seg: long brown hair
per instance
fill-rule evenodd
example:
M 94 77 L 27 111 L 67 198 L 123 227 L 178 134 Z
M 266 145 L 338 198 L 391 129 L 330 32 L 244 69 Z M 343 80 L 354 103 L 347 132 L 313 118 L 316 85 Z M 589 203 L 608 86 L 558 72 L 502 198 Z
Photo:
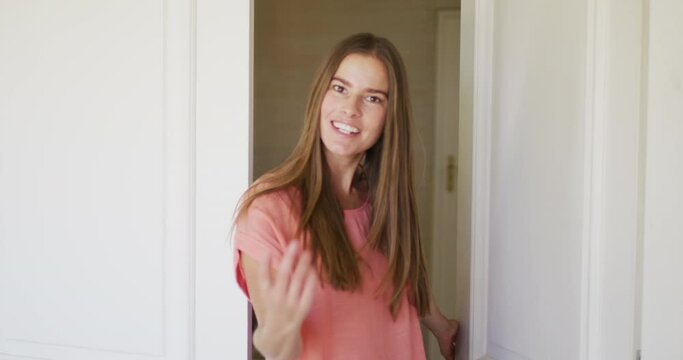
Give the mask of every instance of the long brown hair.
M 370 55 L 381 61 L 386 67 L 389 83 L 387 111 L 383 132 L 377 142 L 366 152 L 363 167 L 372 196 L 372 222 L 368 237 L 368 245 L 384 254 L 388 260 L 388 268 L 379 291 L 390 289 L 389 309 L 393 315 L 397 315 L 404 290 L 410 291 L 409 296 L 419 315 L 424 317 L 429 307 L 428 278 L 422 249 L 413 181 L 413 168 L 411 136 L 411 110 L 405 66 L 395 47 L 386 39 L 365 32 L 347 37 L 335 47 L 316 75 L 307 104 L 303 131 L 294 150 L 283 163 L 254 182 L 241 200 L 237 212 L 237 219 L 244 215 L 253 201 L 260 195 L 293 187 L 299 191 L 301 208 L 296 210 L 300 216 L 299 231 L 306 234 L 305 243 L 321 266 L 326 279 L 335 289 L 349 291 L 359 289 L 361 278 L 357 255 L 347 238 L 344 226 L 343 213 L 330 185 L 320 135 L 320 112 L 322 101 L 341 62 L 350 54 Z

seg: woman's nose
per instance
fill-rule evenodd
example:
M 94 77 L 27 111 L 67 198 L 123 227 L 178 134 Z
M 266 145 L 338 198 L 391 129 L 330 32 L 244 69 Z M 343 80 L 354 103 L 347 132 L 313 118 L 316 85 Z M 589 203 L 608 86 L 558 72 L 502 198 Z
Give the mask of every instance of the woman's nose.
M 355 117 L 360 115 L 360 98 L 356 96 L 347 96 L 343 101 L 343 109 L 347 116 L 351 117 Z

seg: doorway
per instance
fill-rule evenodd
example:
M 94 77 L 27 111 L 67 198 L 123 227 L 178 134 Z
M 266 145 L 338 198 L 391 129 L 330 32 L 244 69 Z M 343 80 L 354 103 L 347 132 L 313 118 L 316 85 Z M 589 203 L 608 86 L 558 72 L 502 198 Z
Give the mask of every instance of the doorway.
M 443 175 L 456 177 L 457 142 L 449 141 L 457 138 L 458 86 L 458 63 L 447 59 L 458 58 L 458 35 L 451 32 L 460 26 L 451 20 L 459 7 L 458 0 L 426 1 L 381 1 L 369 3 L 355 0 L 350 2 L 280 2 L 273 0 L 262 0 L 254 4 L 253 71 L 253 180 L 278 164 L 292 151 L 302 127 L 305 103 L 316 68 L 333 44 L 352 33 L 368 31 L 387 38 L 396 44 L 406 63 L 413 107 L 415 138 L 415 182 L 420 214 L 420 224 L 436 297 L 446 316 L 456 317 L 455 274 L 449 274 L 455 267 L 454 237 L 446 241 L 446 247 L 436 244 L 434 239 L 446 238 L 438 234 L 450 232 L 445 227 L 456 223 L 455 212 L 448 210 L 447 202 L 455 209 L 454 190 L 449 192 L 450 198 L 435 190 Z M 435 159 L 445 151 L 451 156 L 451 167 L 447 162 L 444 175 L 441 161 Z M 438 350 L 427 341 L 428 335 L 425 339 L 429 358 L 439 359 Z M 440 119 L 450 119 L 451 125 L 445 128 L 436 124 Z M 435 226 L 436 215 L 442 211 L 447 212 Z M 445 291 L 435 290 L 451 283 L 451 288 Z M 445 57 L 439 62 L 437 58 L 440 50 Z M 441 94 L 437 83 L 449 93 Z M 447 137 L 437 139 L 437 133 Z M 391 9 L 391 16 L 387 16 L 387 9 Z M 448 35 L 439 37 L 438 31 Z M 450 51 L 443 51 L 449 43 Z

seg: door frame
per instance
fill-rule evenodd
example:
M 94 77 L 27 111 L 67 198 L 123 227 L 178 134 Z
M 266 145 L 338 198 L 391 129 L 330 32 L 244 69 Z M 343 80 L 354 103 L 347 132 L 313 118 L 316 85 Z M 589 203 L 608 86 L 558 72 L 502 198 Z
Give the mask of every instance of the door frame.
M 192 14 L 192 72 L 191 79 L 193 98 L 190 112 L 195 124 L 192 130 L 193 160 L 192 195 L 193 237 L 195 241 L 193 250 L 193 281 L 194 293 L 191 301 L 194 311 L 194 323 L 189 330 L 192 338 L 188 360 L 250 358 L 248 301 L 235 282 L 231 241 L 230 236 L 234 206 L 250 183 L 251 173 L 252 115 L 251 111 L 253 14 L 253 1 L 191 0 Z
M 458 307 L 466 312 L 457 314 L 468 322 L 464 324 L 466 348 L 459 352 L 460 358 L 475 359 L 487 359 L 488 277 L 488 267 L 490 160 L 493 50 L 493 0 L 462 0 L 460 83 L 459 149 L 458 200 L 458 243 L 469 245 L 469 258 L 463 259 L 459 256 L 457 262 L 469 264 L 468 273 L 470 281 L 467 290 L 458 285 L 458 291 L 469 290 L 469 306 Z

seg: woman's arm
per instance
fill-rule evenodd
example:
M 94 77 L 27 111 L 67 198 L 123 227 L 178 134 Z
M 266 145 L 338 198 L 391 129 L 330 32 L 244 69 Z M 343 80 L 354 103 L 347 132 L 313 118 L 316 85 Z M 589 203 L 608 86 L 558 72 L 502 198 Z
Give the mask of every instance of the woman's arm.
M 451 360 L 454 359 L 455 353 L 455 341 L 459 326 L 459 321 L 447 319 L 439 310 L 432 296 L 430 296 L 430 304 L 428 313 L 421 319 L 423 323 L 434 335 L 438 341 L 441 353 L 445 359 Z
M 294 360 L 300 355 L 302 348 L 300 331 L 303 321 L 309 313 L 312 303 L 314 291 L 317 286 L 318 277 L 311 263 L 311 254 L 307 251 L 301 251 L 297 243 L 293 241 L 288 247 L 280 264 L 276 269 L 271 268 L 269 259 L 260 264 L 244 253 L 242 257 L 242 267 L 246 280 L 251 301 L 259 323 L 253 338 L 254 345 L 268 360 Z

